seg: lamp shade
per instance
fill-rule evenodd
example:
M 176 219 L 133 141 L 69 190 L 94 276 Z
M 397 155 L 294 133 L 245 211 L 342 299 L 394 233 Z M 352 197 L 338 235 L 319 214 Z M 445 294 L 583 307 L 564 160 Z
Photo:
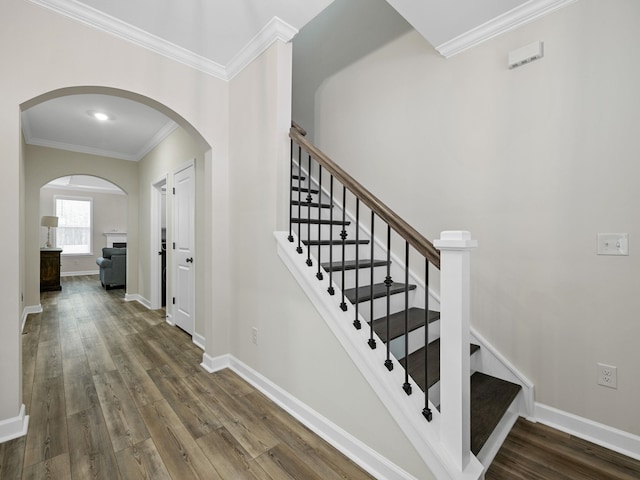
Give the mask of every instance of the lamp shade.
M 58 217 L 54 216 L 42 216 L 41 221 L 41 226 L 48 227 L 57 227 L 58 225 Z

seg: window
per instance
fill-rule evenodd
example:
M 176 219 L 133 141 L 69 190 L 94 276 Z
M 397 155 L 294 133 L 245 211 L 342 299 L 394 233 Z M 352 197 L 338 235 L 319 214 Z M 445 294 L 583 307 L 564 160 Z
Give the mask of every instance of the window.
M 56 234 L 56 247 L 63 249 L 62 254 L 92 254 L 92 198 L 69 197 L 55 196 L 55 208 L 56 214 L 59 218 Z

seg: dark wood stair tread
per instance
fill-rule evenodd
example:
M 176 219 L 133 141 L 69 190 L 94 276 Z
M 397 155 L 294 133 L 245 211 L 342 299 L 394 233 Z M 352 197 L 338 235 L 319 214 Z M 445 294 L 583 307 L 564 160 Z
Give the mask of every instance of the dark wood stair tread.
M 399 337 L 405 333 L 405 324 L 404 326 L 405 313 L 403 309 L 402 311 L 389 315 L 389 341 Z M 425 325 L 425 310 L 421 308 L 413 307 L 408 309 L 408 331 L 410 332 Z M 383 342 L 387 342 L 386 333 L 387 335 L 386 316 L 374 320 L 373 325 L 374 331 Z M 440 312 L 429 310 L 428 323 L 432 323 L 440 318 Z
M 360 259 L 356 265 L 356 260 L 349 260 L 344 262 L 344 266 L 342 261 L 330 263 L 322 263 L 321 265 L 327 272 L 332 271 L 353 270 L 357 268 L 371 268 L 373 263 L 373 267 L 386 266 L 390 263 L 385 260 L 380 260 Z
M 313 219 L 301 218 L 291 218 L 291 223 L 301 223 L 306 224 L 306 223 L 326 225 L 343 225 L 345 226 L 350 225 L 350 221 L 335 220 L 325 219 L 317 219 L 311 218 Z
M 428 345 L 427 350 L 423 347 L 411 353 L 408 358 L 409 364 L 408 372 L 416 384 L 420 387 L 422 391 L 425 391 L 425 377 L 424 373 L 425 359 L 425 350 L 427 355 L 428 379 L 428 386 L 429 388 L 440 380 L 440 339 L 436 339 Z M 479 345 L 474 344 L 470 344 L 470 356 L 480 349 Z M 398 361 L 405 369 L 406 357 Z
M 327 208 L 325 209 L 333 208 L 333 205 L 324 203 L 320 204 L 316 202 L 312 202 L 310 203 L 304 200 L 292 200 L 291 203 L 292 206 L 296 206 L 307 207 L 318 208 L 320 205 L 320 208 Z
M 372 298 L 370 285 L 366 285 L 358 288 L 358 302 L 364 302 L 368 301 Z M 373 299 L 384 297 L 387 293 L 387 286 L 383 283 L 373 284 Z M 406 284 L 393 282 L 389 292 L 391 295 L 403 292 L 407 289 Z M 356 288 L 344 289 L 344 293 L 351 303 L 355 303 L 356 299 Z M 416 285 L 410 284 L 407 290 L 416 290 Z
M 491 434 L 507 411 L 521 389 L 521 386 L 477 371 L 471 377 L 471 449 L 475 456 L 479 453 Z
M 331 245 L 332 246 L 339 246 L 343 244 L 342 240 L 303 240 L 303 244 L 307 246 L 327 246 Z M 357 241 L 353 239 L 347 239 L 344 243 L 347 245 L 365 245 L 369 244 L 369 240 L 359 240 Z
M 307 192 L 313 194 L 317 194 L 320 192 L 316 189 L 311 189 L 307 187 L 302 187 L 294 186 L 293 185 L 292 190 L 298 192 Z

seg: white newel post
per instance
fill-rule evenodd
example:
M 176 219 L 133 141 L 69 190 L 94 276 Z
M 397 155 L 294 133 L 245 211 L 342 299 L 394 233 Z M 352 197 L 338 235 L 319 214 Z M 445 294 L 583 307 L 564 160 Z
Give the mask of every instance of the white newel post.
M 461 471 L 465 469 L 470 458 L 470 253 L 477 245 L 477 241 L 471 239 L 470 233 L 466 231 L 444 231 L 434 245 L 441 253 L 440 283 L 441 297 L 441 329 L 440 333 L 441 351 L 440 369 L 441 373 L 441 441 Z

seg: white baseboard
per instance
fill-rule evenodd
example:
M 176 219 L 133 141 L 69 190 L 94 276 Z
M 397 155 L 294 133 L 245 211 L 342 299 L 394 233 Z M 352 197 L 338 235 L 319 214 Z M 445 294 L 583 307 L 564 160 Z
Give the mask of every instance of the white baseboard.
M 61 277 L 80 276 L 95 275 L 99 275 L 99 270 L 92 270 L 90 271 L 79 271 L 61 272 L 60 275 Z
M 539 403 L 535 403 L 535 420 L 556 429 L 578 437 L 635 459 L 640 461 L 640 437 L 606 425 Z
M 204 351 L 206 349 L 205 346 L 206 341 L 204 336 L 194 332 L 192 336 L 192 342 L 197 346 Z
M 32 306 L 28 306 L 24 307 L 22 315 L 21 326 L 21 333 L 23 332 L 28 315 L 33 314 L 37 314 L 42 313 L 43 310 L 41 304 L 37 304 L 39 305 Z
M 25 414 L 25 405 L 22 403 L 18 416 L 0 421 L 0 443 L 2 443 L 26 435 L 28 428 L 29 416 Z
M 151 305 L 150 301 L 138 294 L 130 294 L 126 293 L 124 299 L 124 300 L 128 302 L 131 301 L 136 301 L 148 309 L 151 309 Z
M 205 353 L 201 366 L 211 373 L 228 367 L 311 430 L 376 478 L 380 480 L 418 480 L 414 476 L 405 471 L 317 412 L 250 367 L 231 355 L 224 355 L 216 357 L 211 357 Z

